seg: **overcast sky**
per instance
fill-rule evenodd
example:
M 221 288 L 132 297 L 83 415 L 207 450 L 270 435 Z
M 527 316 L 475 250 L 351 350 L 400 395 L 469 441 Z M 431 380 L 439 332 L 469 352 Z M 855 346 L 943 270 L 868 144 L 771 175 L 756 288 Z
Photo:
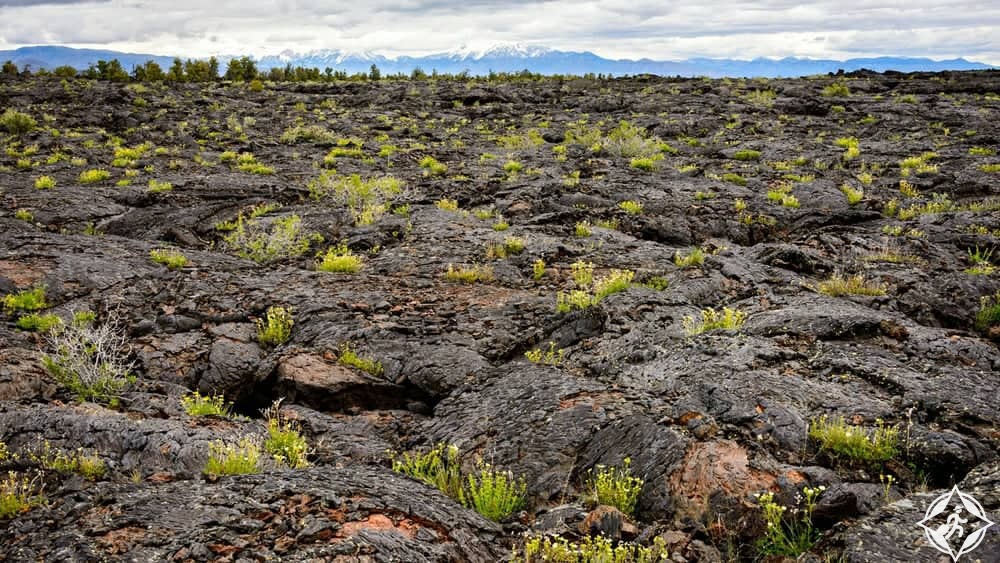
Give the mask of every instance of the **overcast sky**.
M 933 0 L 881 1 L 845 0 L 799 3 L 775 0 L 761 2 L 716 0 L 674 4 L 663 0 L 530 1 L 454 0 L 361 0 L 326 2 L 316 0 L 242 1 L 182 0 L 160 1 L 148 0 L 0 0 L 0 50 L 43 43 L 195 57 L 216 54 L 275 54 L 287 49 L 300 52 L 323 48 L 378 52 L 387 55 L 419 55 L 451 50 L 463 44 L 476 50 L 495 43 L 517 42 L 566 50 L 590 50 L 604 57 L 673 60 L 699 56 L 738 58 L 797 56 L 840 59 L 876 55 L 923 56 L 937 59 L 963 57 L 1000 66 L 1000 1 Z

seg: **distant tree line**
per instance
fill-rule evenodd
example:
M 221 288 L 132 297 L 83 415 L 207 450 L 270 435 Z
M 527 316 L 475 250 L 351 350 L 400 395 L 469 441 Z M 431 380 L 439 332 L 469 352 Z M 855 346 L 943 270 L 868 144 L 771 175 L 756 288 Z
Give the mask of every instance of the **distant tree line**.
M 265 72 L 258 70 L 255 62 L 248 56 L 228 60 L 226 71 L 220 75 L 220 64 L 216 57 L 200 60 L 174 58 L 170 68 L 165 72 L 157 62 L 150 60 L 140 65 L 135 65 L 129 73 L 116 58 L 109 61 L 100 60 L 81 72 L 70 66 L 60 66 L 50 70 L 40 69 L 33 72 L 27 64 L 21 70 L 10 59 L 2 65 L 2 74 L 9 76 L 51 75 L 62 78 L 82 78 L 115 82 L 213 82 L 223 80 L 235 82 L 250 82 L 256 80 L 265 80 L 275 82 L 316 82 L 402 80 L 466 80 L 472 78 L 467 70 L 456 74 L 444 74 L 434 70 L 429 74 L 418 67 L 408 74 L 400 73 L 384 76 L 375 64 L 371 65 L 369 72 L 350 73 L 328 67 L 323 70 L 298 66 L 274 67 Z M 611 79 L 611 75 L 589 73 L 581 76 L 563 75 L 545 75 L 525 70 L 515 72 L 489 72 L 488 76 L 478 78 L 493 82 L 516 81 L 536 81 L 548 78 L 560 78 Z

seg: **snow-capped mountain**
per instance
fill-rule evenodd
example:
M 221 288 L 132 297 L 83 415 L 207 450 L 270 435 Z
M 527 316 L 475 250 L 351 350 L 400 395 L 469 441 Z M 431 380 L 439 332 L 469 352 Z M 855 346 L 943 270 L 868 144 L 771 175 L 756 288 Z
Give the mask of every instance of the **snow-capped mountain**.
M 477 48 L 467 46 L 441 53 L 417 57 L 406 56 L 388 57 L 369 51 L 354 51 L 338 49 L 324 49 L 300 53 L 289 49 L 256 59 L 258 68 L 263 71 L 274 67 L 297 66 L 345 71 L 351 74 L 369 71 L 373 63 L 385 74 L 409 73 L 418 68 L 427 73 L 436 72 L 450 74 L 466 72 L 473 75 L 485 75 L 491 72 L 516 72 L 524 70 L 544 74 L 580 75 L 589 73 L 611 75 L 655 74 L 665 76 L 754 77 L 792 77 L 858 69 L 912 71 L 976 70 L 994 68 L 987 65 L 960 59 L 939 61 L 923 58 L 880 57 L 840 61 L 797 58 L 740 60 L 696 58 L 678 61 L 642 59 L 638 60 L 615 60 L 604 58 L 590 52 L 559 51 L 540 46 L 515 43 L 506 43 Z M 76 49 L 57 46 L 38 46 L 0 52 L 0 61 L 11 60 L 20 66 L 27 64 L 36 69 L 68 65 L 82 70 L 100 60 L 118 59 L 127 70 L 153 59 L 166 69 L 173 59 L 168 57 L 101 50 Z M 219 56 L 223 69 L 231 56 Z

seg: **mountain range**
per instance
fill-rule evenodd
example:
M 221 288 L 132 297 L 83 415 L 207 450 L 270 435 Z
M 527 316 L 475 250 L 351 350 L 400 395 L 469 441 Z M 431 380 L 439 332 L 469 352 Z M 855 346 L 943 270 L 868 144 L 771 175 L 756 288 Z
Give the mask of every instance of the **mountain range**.
M 367 72 L 374 63 L 384 74 L 409 73 L 418 68 L 428 73 L 435 72 L 451 74 L 466 72 L 473 75 L 484 75 L 490 72 L 515 72 L 523 70 L 544 74 L 565 74 L 580 75 L 588 73 L 615 75 L 654 74 L 664 76 L 750 77 L 795 77 L 833 72 L 866 69 L 880 72 L 888 70 L 903 71 L 983 70 L 995 67 L 961 58 L 937 61 L 926 58 L 885 57 L 830 60 L 789 57 L 780 59 L 758 58 L 752 60 L 695 58 L 678 61 L 642 59 L 607 59 L 590 52 L 571 52 L 518 44 L 505 44 L 482 50 L 475 50 L 463 47 L 448 52 L 416 57 L 387 57 L 376 53 L 323 49 L 301 53 L 289 50 L 255 59 L 260 70 L 289 65 L 323 69 L 329 68 L 350 73 Z M 81 49 L 59 46 L 31 46 L 0 52 L 0 61 L 11 60 L 22 67 L 51 69 L 65 64 L 81 70 L 100 60 L 118 59 L 127 70 L 153 59 L 165 69 L 171 64 L 174 57 L 91 49 Z M 232 56 L 218 56 L 223 66 Z

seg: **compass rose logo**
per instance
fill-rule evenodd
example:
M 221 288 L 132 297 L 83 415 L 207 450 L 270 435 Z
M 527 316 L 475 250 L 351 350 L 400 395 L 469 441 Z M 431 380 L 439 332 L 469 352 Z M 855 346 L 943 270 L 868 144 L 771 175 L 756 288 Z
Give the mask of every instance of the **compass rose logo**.
M 971 496 L 962 492 L 955 486 L 952 490 L 936 498 L 927 509 L 925 516 L 918 524 L 923 529 L 930 544 L 938 550 L 950 556 L 955 563 L 959 557 L 976 549 L 982 541 L 987 531 L 994 523 L 988 517 L 979 502 Z

